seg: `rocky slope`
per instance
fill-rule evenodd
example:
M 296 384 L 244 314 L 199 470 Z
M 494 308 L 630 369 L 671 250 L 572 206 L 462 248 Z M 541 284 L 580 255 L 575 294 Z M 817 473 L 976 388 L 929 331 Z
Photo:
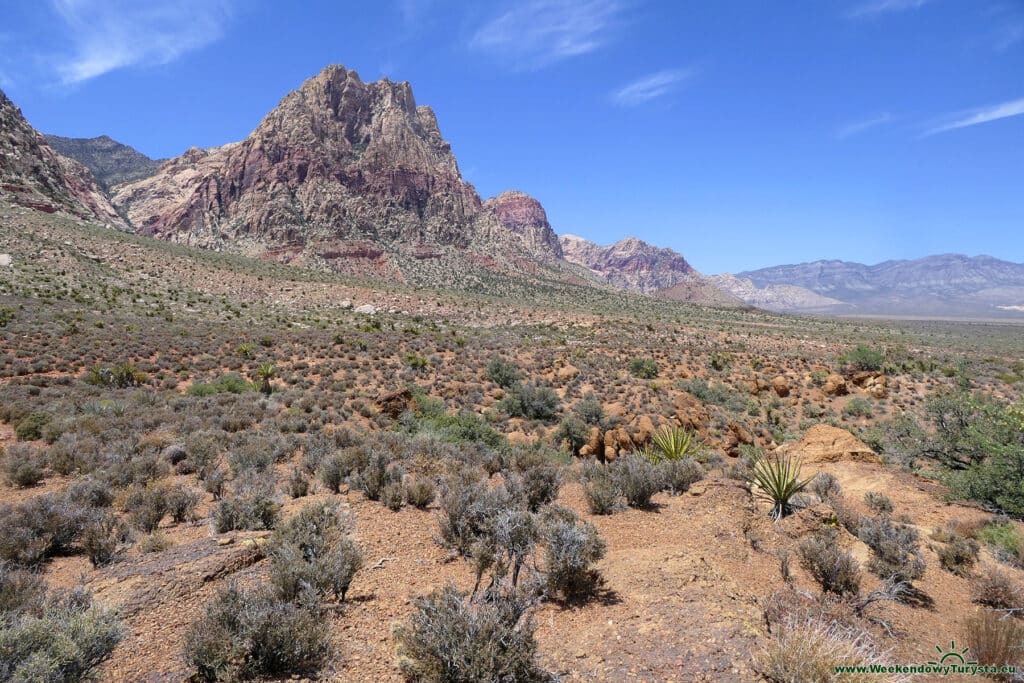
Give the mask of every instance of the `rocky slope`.
M 49 213 L 63 211 L 81 218 L 92 219 L 119 226 L 124 223 L 98 185 L 89 170 L 74 160 L 66 158 L 47 145 L 43 137 L 27 122 L 18 108 L 0 90 L 0 195 L 13 203 Z
M 787 312 L 839 313 L 850 309 L 849 305 L 836 299 L 823 296 L 806 288 L 794 285 L 782 285 L 770 284 L 763 287 L 756 287 L 750 279 L 743 279 L 730 274 L 708 276 L 708 280 L 721 290 L 752 306 L 769 310 Z
M 828 261 L 773 267 L 737 274 L 737 278 L 749 280 L 757 288 L 785 285 L 801 287 L 820 295 L 846 303 L 852 312 L 870 314 L 1003 317 L 1020 316 L 1018 308 L 1024 304 L 1024 265 L 1003 261 L 987 256 L 969 257 L 957 254 L 943 254 L 912 260 L 887 261 L 873 266 L 841 261 Z
M 538 200 L 522 192 L 516 191 L 506 191 L 484 202 L 484 209 L 492 214 L 501 226 L 521 239 L 525 248 L 541 259 L 564 258 L 560 241 L 548 221 L 545 210 Z
M 670 249 L 656 247 L 636 238 L 630 237 L 608 246 L 602 246 L 573 235 L 562 235 L 559 239 L 564 257 L 567 261 L 583 266 L 617 287 L 650 294 L 679 284 L 697 272 L 682 255 Z
M 417 261 L 444 259 L 461 250 L 510 256 L 545 253 L 555 257 L 554 236 L 538 204 L 532 206 L 525 195 L 498 197 L 486 208 L 473 187 L 463 180 L 449 143 L 442 137 L 433 110 L 416 104 L 410 85 L 383 80 L 364 84 L 356 72 L 332 65 L 285 97 L 245 140 L 209 150 L 193 149 L 165 163 L 155 176 L 116 187 L 114 197 L 139 232 L 177 241 L 279 258 L 284 256 L 329 263 L 346 271 L 344 261 L 385 261 L 401 272 Z
M 45 139 L 50 146 L 62 155 L 75 160 L 87 167 L 102 187 L 107 190 L 118 184 L 142 179 L 153 175 L 158 171 L 162 161 L 151 159 L 129 146 L 116 141 L 105 135 L 92 138 L 70 138 L 46 134 Z

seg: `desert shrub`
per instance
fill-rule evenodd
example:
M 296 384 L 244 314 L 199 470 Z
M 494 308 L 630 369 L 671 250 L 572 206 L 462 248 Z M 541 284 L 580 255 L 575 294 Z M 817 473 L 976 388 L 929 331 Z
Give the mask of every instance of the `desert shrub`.
M 0 620 L 15 613 L 36 612 L 42 608 L 46 592 L 46 585 L 39 573 L 20 569 L 5 561 L 0 561 Z
M 884 494 L 873 491 L 869 491 L 864 494 L 864 502 L 866 506 L 870 510 L 877 513 L 891 513 L 894 508 L 893 504 L 890 498 Z
M 25 488 L 37 485 L 43 478 L 44 474 L 41 465 L 42 455 L 38 449 L 28 444 L 11 444 L 5 449 L 1 450 L 3 471 L 6 479 L 13 485 L 19 488 Z
M 1009 615 L 982 609 L 968 619 L 965 626 L 966 638 L 972 659 L 976 658 L 978 662 L 988 666 L 1010 667 L 1019 666 L 1024 659 L 1024 620 L 1013 619 Z M 999 680 L 1009 681 L 1018 680 L 1013 675 L 991 676 Z
M 362 554 L 350 535 L 351 521 L 336 505 L 326 502 L 308 504 L 298 513 L 282 524 L 272 535 L 267 552 L 270 559 L 270 582 L 283 600 L 296 600 L 307 589 L 321 595 L 332 592 L 336 599 L 344 600 L 351 581 L 363 564 Z
M 224 374 L 213 380 L 207 383 L 199 382 L 193 383 L 188 389 L 186 393 L 191 396 L 203 397 L 223 393 L 239 394 L 254 390 L 253 384 L 234 371 Z
M 1013 406 L 988 397 L 960 393 L 938 395 L 929 400 L 928 410 L 936 429 L 936 436 L 928 446 L 927 453 L 951 469 L 944 479 L 955 496 L 977 501 L 987 508 L 1024 519 L 1024 405 Z
M 84 383 L 96 386 L 114 388 L 128 388 L 142 385 L 148 381 L 147 376 L 130 363 L 126 362 L 116 366 L 108 367 L 93 366 L 83 378 Z
M 919 548 L 919 535 L 913 527 L 900 523 L 896 523 L 887 515 L 883 514 L 873 517 L 863 517 L 856 535 L 874 552 L 867 568 L 881 578 L 908 583 L 923 576 L 925 571 L 926 565 Z
M 434 500 L 436 496 L 436 488 L 433 482 L 429 478 L 421 476 L 411 476 L 406 478 L 405 483 L 405 493 L 406 501 L 412 506 L 422 510 L 427 508 Z
M 57 440 L 47 451 L 46 455 L 47 465 L 53 470 L 63 475 L 68 476 L 77 472 L 84 474 L 91 472 L 97 468 L 101 460 L 100 450 L 101 446 L 99 440 L 94 437 L 65 432 Z
M 499 356 L 495 356 L 489 361 L 486 371 L 486 377 L 499 386 L 506 389 L 515 385 L 518 381 L 520 376 L 517 368 L 511 361 Z
M 553 436 L 555 443 L 561 444 L 565 443 L 569 445 L 570 453 L 577 454 L 582 447 L 587 443 L 588 434 L 589 430 L 587 424 L 577 417 L 571 415 L 563 418 Z
M 303 447 L 302 464 L 303 468 L 309 473 L 315 472 L 327 458 L 334 454 L 337 449 L 337 445 L 335 440 L 331 435 L 320 432 L 312 432 L 306 436 Z
M 873 406 L 870 400 L 862 397 L 854 397 L 848 401 L 842 410 L 843 415 L 850 417 L 871 417 L 873 414 Z
M 720 382 L 709 384 L 705 379 L 684 380 L 677 383 L 680 388 L 698 398 L 701 402 L 721 406 L 734 413 L 739 413 L 747 410 L 747 399 L 728 386 Z
M 975 602 L 997 609 L 1019 609 L 1024 608 L 1024 588 L 1017 584 L 1008 572 L 993 567 L 982 573 L 972 584 L 971 592 Z
M 166 490 L 166 504 L 167 510 L 175 523 L 191 522 L 195 520 L 196 509 L 201 499 L 200 495 L 190 487 L 179 483 Z
M 29 566 L 37 565 L 49 557 L 69 552 L 73 543 L 77 540 L 87 519 L 85 510 L 65 497 L 54 494 L 44 494 L 21 504 L 0 506 L 0 559 L 20 565 Z
M 305 497 L 309 492 L 309 480 L 301 469 L 294 467 L 288 481 L 288 493 L 293 498 Z
M 535 513 L 541 507 L 557 498 L 561 482 L 561 470 L 538 452 L 520 454 L 515 460 L 515 467 L 520 473 L 520 483 L 528 510 Z
M 264 587 L 246 591 L 232 584 L 218 593 L 206 610 L 205 614 L 190 627 L 185 636 L 184 659 L 194 669 L 198 679 L 206 681 L 229 680 L 247 680 L 263 677 L 284 677 L 294 674 L 313 674 L 321 667 L 330 652 L 327 629 L 323 627 L 323 616 L 311 607 L 285 601 Z
M 148 486 L 146 487 L 138 487 L 131 491 L 125 501 L 125 508 L 132 526 L 146 533 L 154 531 L 168 512 L 168 490 L 161 486 Z
M 43 430 L 50 422 L 52 418 L 48 413 L 32 412 L 19 421 L 15 428 L 16 437 L 18 441 L 32 441 L 42 439 L 43 435 Z
M 988 544 L 997 558 L 1006 563 L 1016 566 L 1024 567 L 1024 536 L 1013 522 L 1008 520 L 1002 521 L 995 519 L 978 531 L 978 538 Z
M 163 552 L 173 546 L 173 540 L 159 530 L 142 536 L 137 543 L 137 547 L 140 553 L 147 554 Z
M 590 426 L 600 426 L 604 424 L 605 416 L 603 405 L 593 392 L 586 394 L 576 407 L 576 413 L 580 420 Z
M 273 464 L 284 461 L 293 450 L 288 440 L 280 435 L 266 435 L 258 434 L 247 434 L 236 440 L 227 457 L 228 463 L 232 471 L 236 476 L 245 472 L 263 472 L 268 470 Z
M 212 494 L 214 500 L 218 501 L 222 499 L 223 494 L 227 477 L 226 472 L 222 469 L 216 468 L 209 471 L 203 480 L 204 490 L 208 493 Z
M 810 478 L 801 480 L 799 476 L 801 467 L 799 459 L 789 456 L 763 456 L 755 459 L 751 472 L 751 481 L 757 487 L 759 495 L 772 503 L 773 507 L 771 513 L 772 518 L 778 520 L 792 512 L 792 500 L 811 482 Z
M 80 590 L 50 596 L 41 610 L 13 614 L 0 621 L 0 679 L 16 681 L 80 681 L 92 678 L 97 668 L 107 659 L 125 634 L 125 630 L 114 613 L 92 603 L 91 596 L 86 592 Z
M 502 513 L 524 507 L 524 503 L 503 485 L 490 488 L 477 471 L 464 467 L 443 482 L 441 492 L 441 514 L 439 524 L 440 535 L 438 540 L 441 545 L 454 550 L 466 557 L 472 556 L 475 550 L 492 546 L 497 520 Z
M 591 461 L 583 466 L 581 475 L 584 497 L 591 514 L 602 515 L 612 514 L 618 507 L 621 495 L 614 476 L 608 466 Z
M 812 491 L 820 500 L 825 501 L 838 497 L 842 490 L 838 481 L 835 476 L 825 471 L 821 471 L 811 480 L 810 487 Z
M 878 675 L 873 673 L 837 675 L 834 666 L 843 665 L 870 667 L 874 664 L 885 664 L 867 633 L 845 626 L 837 621 L 812 617 L 788 617 L 773 628 L 773 636 L 755 659 L 757 668 L 768 680 L 789 683 L 815 683 L 840 680 L 851 683 L 870 683 L 878 680 Z
M 617 488 L 624 497 L 628 505 L 635 508 L 645 508 L 650 506 L 652 497 L 665 488 L 661 470 L 648 460 L 639 456 L 630 454 L 616 459 L 611 465 L 611 471 Z
M 856 371 L 877 371 L 881 370 L 885 362 L 885 354 L 881 351 L 859 344 L 856 348 L 849 351 L 840 357 L 840 362 L 844 364 L 850 369 Z
M 646 357 L 638 357 L 632 359 L 629 364 L 629 371 L 635 377 L 645 379 L 652 379 L 658 377 L 659 370 L 656 362 L 652 358 Z
M 213 523 L 217 534 L 233 530 L 256 530 L 273 529 L 278 518 L 279 507 L 273 499 L 273 483 L 264 479 L 244 479 L 235 483 L 233 494 L 229 497 L 221 500 L 213 516 Z
M 370 457 L 365 467 L 359 470 L 356 479 L 356 486 L 363 492 L 367 499 L 376 501 L 380 500 L 385 488 L 394 481 L 389 473 L 390 460 L 386 452 L 376 450 Z
M 672 495 L 677 495 L 687 492 L 692 485 L 704 477 L 703 467 L 696 461 L 690 458 L 678 460 L 667 460 L 661 463 L 660 467 L 664 484 Z
M 936 551 L 940 561 L 940 565 L 945 569 L 959 576 L 966 576 L 976 562 L 979 550 L 979 543 L 973 539 L 952 533 L 947 543 L 938 547 Z
M 396 512 L 400 510 L 405 504 L 405 488 L 401 480 L 396 481 L 391 481 L 385 486 L 381 496 L 381 502 L 389 509 Z
M 545 509 L 541 516 L 539 528 L 544 547 L 544 568 L 548 596 L 558 596 L 567 601 L 574 601 L 588 598 L 600 584 L 600 573 L 592 566 L 606 555 L 606 545 L 595 527 L 588 522 L 581 522 L 571 509 L 553 505 Z
M 97 511 L 91 515 L 89 521 L 85 524 L 81 536 L 81 545 L 87 556 L 94 567 L 104 566 L 113 561 L 118 549 L 127 539 L 128 530 L 122 521 L 115 515 L 106 511 Z
M 838 547 L 836 534 L 826 532 L 820 532 L 801 543 L 798 550 L 801 565 L 821 586 L 824 591 L 843 596 L 857 596 L 860 589 L 860 566 L 850 553 Z
M 344 459 L 341 454 L 336 454 L 325 459 L 320 468 L 319 474 L 321 482 L 328 491 L 335 494 L 339 493 L 341 485 L 349 474 L 346 470 Z
M 532 383 L 517 384 L 509 389 L 505 397 L 498 402 L 497 406 L 499 410 L 513 417 L 520 417 L 545 421 L 549 421 L 555 418 L 560 406 L 560 400 L 554 390 L 549 387 L 537 385 Z
M 528 610 L 531 604 L 527 598 L 517 593 L 492 595 L 472 601 L 450 584 L 442 589 L 414 601 L 415 611 L 407 623 L 394 628 L 394 636 L 398 647 L 399 665 L 407 680 L 428 683 L 470 683 L 476 681 L 514 681 L 526 683 L 552 680 L 537 664 L 537 646 L 534 636 L 535 627 Z

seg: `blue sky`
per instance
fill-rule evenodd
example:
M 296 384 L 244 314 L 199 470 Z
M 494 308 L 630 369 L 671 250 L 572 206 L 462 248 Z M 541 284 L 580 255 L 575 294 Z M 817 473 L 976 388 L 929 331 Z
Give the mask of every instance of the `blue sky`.
M 712 273 L 826 258 L 871 262 L 945 252 L 984 253 L 1024 263 L 1024 0 L 788 0 L 781 2 L 714 0 L 520 0 L 516 2 L 457 2 L 450 0 L 382 0 L 376 2 L 228 0 L 6 0 L 0 32 L 0 85 L 40 131 L 72 136 L 110 135 L 154 157 L 177 155 L 190 146 L 213 146 L 243 138 L 286 93 L 330 63 L 342 63 L 370 81 L 383 76 L 412 82 L 418 103 L 432 105 L 466 176 L 485 197 L 512 187 L 540 198 L 555 229 L 605 243 L 630 235 L 681 251 L 701 271 Z

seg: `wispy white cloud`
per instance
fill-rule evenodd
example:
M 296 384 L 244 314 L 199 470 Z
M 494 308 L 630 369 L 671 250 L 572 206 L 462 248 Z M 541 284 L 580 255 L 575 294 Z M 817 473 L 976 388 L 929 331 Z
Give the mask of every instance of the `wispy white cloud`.
M 924 132 L 924 137 L 957 129 L 964 128 L 1024 114 L 1024 98 L 1017 99 L 990 106 L 975 109 L 955 115 L 947 122 L 933 126 Z
M 638 79 L 614 91 L 611 95 L 612 102 L 621 106 L 636 106 L 664 96 L 678 87 L 680 83 L 693 77 L 697 71 L 693 69 L 671 69 L 656 72 Z
M 478 29 L 468 44 L 473 49 L 493 54 L 519 68 L 535 69 L 568 58 L 592 52 L 607 42 L 614 22 L 619 16 L 623 8 L 619 0 L 528 0 L 491 20 Z
M 887 112 L 881 114 L 849 123 L 836 130 L 836 137 L 842 140 L 861 133 L 871 128 L 891 122 L 894 118 Z
M 846 16 L 851 19 L 868 18 L 884 14 L 918 9 L 927 4 L 931 0 L 868 0 L 853 7 L 846 12 Z
M 55 60 L 54 67 L 60 80 L 66 84 L 78 83 L 120 68 L 138 65 L 157 65 L 171 63 L 188 52 L 208 45 L 221 37 L 230 14 L 230 0 L 52 0 L 53 7 L 67 29 L 67 41 L 72 47 L 71 52 Z

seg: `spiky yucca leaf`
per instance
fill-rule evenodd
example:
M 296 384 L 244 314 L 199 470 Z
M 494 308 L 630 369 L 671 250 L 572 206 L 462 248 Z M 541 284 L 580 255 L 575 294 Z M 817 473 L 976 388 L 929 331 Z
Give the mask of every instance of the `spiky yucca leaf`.
M 772 518 L 778 520 L 792 512 L 791 499 L 805 488 L 813 478 L 799 479 L 801 464 L 800 459 L 790 456 L 764 456 L 755 461 L 752 468 L 751 481 L 759 490 L 759 495 L 773 502 Z
M 654 447 L 651 452 L 657 459 L 678 460 L 693 454 L 697 451 L 698 443 L 693 433 L 682 427 L 674 427 L 666 426 L 654 434 L 651 439 Z

